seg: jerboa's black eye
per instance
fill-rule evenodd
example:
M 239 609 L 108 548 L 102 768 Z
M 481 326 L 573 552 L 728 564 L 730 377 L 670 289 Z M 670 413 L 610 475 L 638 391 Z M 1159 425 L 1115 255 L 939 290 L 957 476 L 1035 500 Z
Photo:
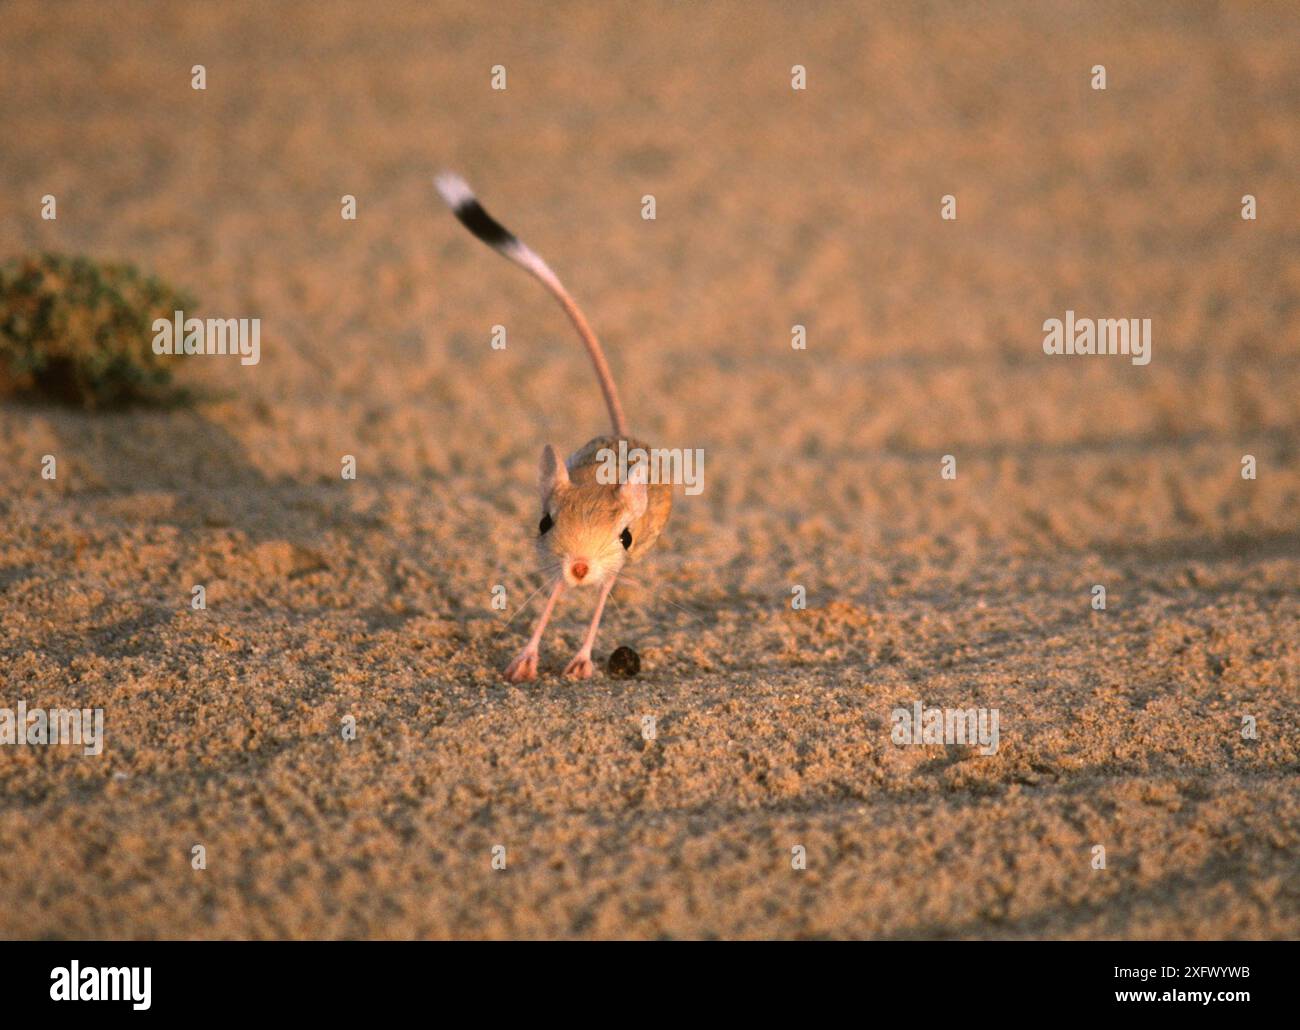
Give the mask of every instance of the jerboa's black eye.
M 629 528 L 625 528 L 620 535 L 620 540 L 624 549 L 626 550 L 631 548 L 632 542 L 632 536 Z
M 549 531 L 553 526 L 553 520 L 549 513 L 543 514 L 543 516 L 539 524 L 539 535 L 543 535 Z

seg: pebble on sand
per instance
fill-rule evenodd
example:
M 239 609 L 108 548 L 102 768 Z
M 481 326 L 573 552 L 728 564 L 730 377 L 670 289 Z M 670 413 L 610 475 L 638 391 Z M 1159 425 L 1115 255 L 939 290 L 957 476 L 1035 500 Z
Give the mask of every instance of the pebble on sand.
M 633 678 L 639 673 L 641 665 L 639 656 L 635 650 L 626 646 L 620 646 L 611 653 L 608 660 L 607 668 L 610 675 L 619 678 Z

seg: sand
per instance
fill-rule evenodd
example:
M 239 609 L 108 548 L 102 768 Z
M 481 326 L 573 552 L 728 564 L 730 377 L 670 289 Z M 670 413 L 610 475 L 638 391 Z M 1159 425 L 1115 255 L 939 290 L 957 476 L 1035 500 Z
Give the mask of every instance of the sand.
M 712 4 L 613 5 L 7 4 L 0 25 L 0 258 L 46 248 L 134 261 L 199 296 L 205 315 L 262 319 L 261 363 L 189 358 L 181 375 L 206 397 L 191 410 L 88 413 L 9 401 L 0 405 L 0 705 L 102 707 L 107 739 L 98 758 L 67 747 L 0 747 L 0 936 L 69 938 L 490 937 L 1280 938 L 1300 936 L 1300 622 L 1300 233 L 1300 15 L 1290 3 L 934 5 Z M 461 170 L 493 211 L 558 269 L 603 337 L 637 435 L 706 454 L 704 493 L 678 493 L 665 539 L 614 593 L 588 683 L 561 679 L 594 599 L 566 601 L 532 685 L 500 681 L 537 608 L 535 473 L 543 442 L 572 450 L 607 427 L 595 381 L 563 314 L 537 285 L 465 234 L 438 203 L 430 178 L 442 166 Z M 1078 316 L 1152 319 L 1152 360 L 1043 354 L 1043 321 Z M 892 712 L 915 705 L 998 710 L 1000 747 L 894 745 Z M 608 678 L 602 663 L 618 644 L 640 652 L 638 679 Z M 57 196 L 57 221 L 39 219 L 42 195 Z

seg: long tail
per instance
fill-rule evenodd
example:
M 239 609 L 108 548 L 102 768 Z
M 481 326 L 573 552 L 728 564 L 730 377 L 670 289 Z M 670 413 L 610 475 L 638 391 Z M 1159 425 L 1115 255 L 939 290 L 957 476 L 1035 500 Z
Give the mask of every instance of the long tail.
M 609 411 L 615 434 L 621 438 L 629 435 L 626 421 L 611 373 L 598 340 L 583 314 L 558 278 L 541 257 L 524 244 L 486 212 L 465 182 L 455 174 L 445 173 L 435 179 L 436 188 L 457 218 L 473 235 L 533 275 L 554 295 L 566 312 L 583 340 L 596 372 Z

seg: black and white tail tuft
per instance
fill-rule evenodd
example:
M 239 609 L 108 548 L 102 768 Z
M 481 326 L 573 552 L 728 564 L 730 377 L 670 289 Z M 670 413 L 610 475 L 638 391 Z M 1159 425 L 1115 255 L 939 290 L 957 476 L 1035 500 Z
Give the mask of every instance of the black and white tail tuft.
M 463 180 L 451 174 L 442 174 L 435 181 L 436 187 L 457 218 L 476 237 L 494 248 L 504 252 L 509 246 L 518 244 L 517 239 L 486 212 Z
M 569 316 L 583 341 L 595 368 L 616 436 L 628 437 L 628 429 L 611 374 L 598 340 L 581 311 L 558 278 L 541 257 L 524 244 L 485 210 L 466 183 L 455 174 L 445 173 L 435 177 L 435 187 L 461 223 L 476 237 L 533 275 L 554 295 Z

